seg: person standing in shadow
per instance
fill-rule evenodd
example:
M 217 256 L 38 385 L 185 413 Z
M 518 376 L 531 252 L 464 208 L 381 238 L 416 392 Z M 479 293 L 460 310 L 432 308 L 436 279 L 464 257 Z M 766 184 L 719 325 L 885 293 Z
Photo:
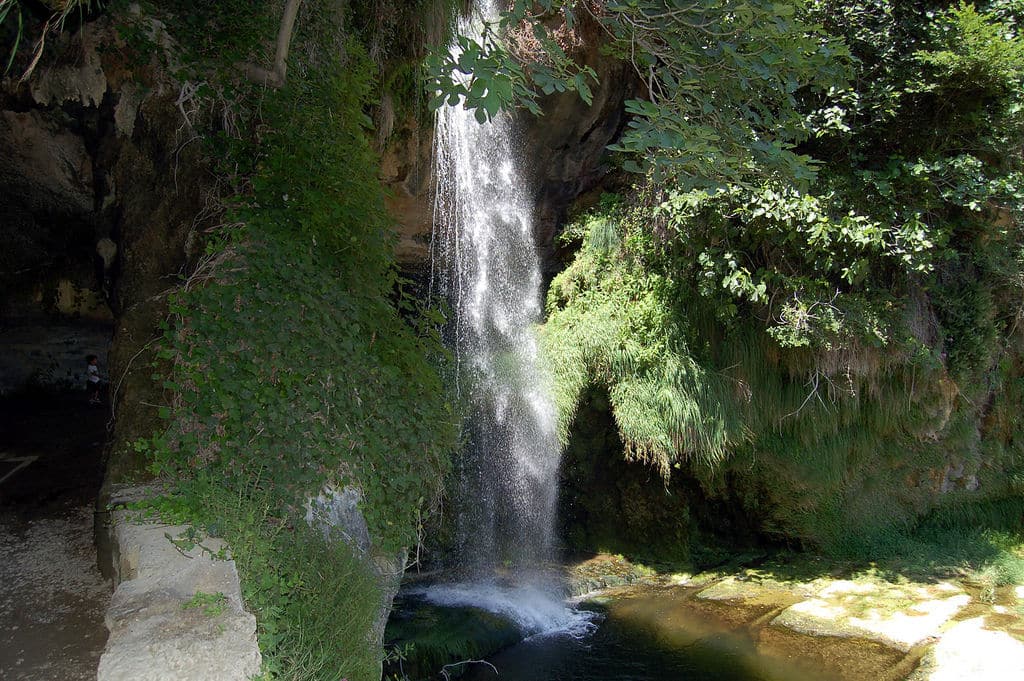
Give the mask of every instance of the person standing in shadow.
M 101 388 L 101 381 L 98 366 L 98 356 L 91 354 L 86 356 L 87 367 L 86 372 L 86 387 L 88 395 L 88 403 L 91 405 L 99 405 L 101 402 L 100 392 Z

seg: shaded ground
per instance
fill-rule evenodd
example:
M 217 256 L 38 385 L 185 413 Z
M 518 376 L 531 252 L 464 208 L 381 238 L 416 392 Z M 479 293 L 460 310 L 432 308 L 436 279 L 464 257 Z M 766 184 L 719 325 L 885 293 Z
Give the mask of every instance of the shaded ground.
M 109 409 L 89 406 L 83 393 L 25 396 L 0 400 L 0 610 L 0 679 L 26 681 L 95 679 L 98 661 L 108 636 L 102 619 L 110 596 L 110 585 L 99 574 L 93 542 L 93 511 L 103 472 L 101 454 Z

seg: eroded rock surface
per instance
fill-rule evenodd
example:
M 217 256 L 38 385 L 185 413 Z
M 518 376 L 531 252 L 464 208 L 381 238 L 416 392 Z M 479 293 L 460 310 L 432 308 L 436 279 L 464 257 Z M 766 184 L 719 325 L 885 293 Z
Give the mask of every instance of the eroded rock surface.
M 1024 678 L 1024 642 L 1005 632 L 987 628 L 984 617 L 978 617 L 954 624 L 926 654 L 917 670 L 909 677 L 908 681 L 981 681 Z
M 98 681 L 180 681 L 193 680 L 244 681 L 259 672 L 261 659 L 256 640 L 256 624 L 254 616 L 244 610 L 234 561 L 222 558 L 225 547 L 219 539 L 207 538 L 197 545 L 178 538 L 187 537 L 188 527 L 133 523 L 129 511 L 117 511 L 113 520 L 115 541 L 119 559 L 116 563 L 120 583 L 114 593 L 106 618 L 110 636 L 98 668 Z
M 625 124 L 624 101 L 636 92 L 637 82 L 629 66 L 601 54 L 599 41 L 581 43 L 573 57 L 595 69 L 599 79 L 590 105 L 573 92 L 546 96 L 541 102 L 543 116 L 520 115 L 517 127 L 519 138 L 513 142 L 521 149 L 521 172 L 530 181 L 522 189 L 536 208 L 534 240 L 540 252 L 544 268 L 550 272 L 558 269 L 554 239 L 572 203 L 601 184 L 611 170 L 606 158 L 608 145 L 616 139 Z M 410 118 L 399 122 L 382 153 L 381 178 L 391 193 L 386 205 L 397 221 L 398 242 L 395 253 L 399 264 L 410 270 L 422 269 L 429 261 L 434 204 L 433 165 L 433 131 L 429 120 L 415 120 Z
M 382 644 L 387 621 L 405 569 L 406 551 L 402 550 L 391 554 L 382 553 L 373 546 L 368 526 L 359 506 L 363 494 L 357 488 L 349 486 L 342 489 L 327 484 L 318 496 L 307 501 L 306 521 L 322 533 L 326 541 L 344 541 L 354 550 L 368 559 L 374 570 L 381 590 L 380 610 L 371 633 L 378 645 Z
M 961 610 L 972 601 L 971 597 L 956 586 L 948 582 L 931 585 L 894 585 L 846 580 L 838 580 L 821 589 L 814 597 L 800 602 L 785 610 L 773 623 L 806 633 L 836 636 L 862 636 L 904 650 L 938 636 L 942 628 Z

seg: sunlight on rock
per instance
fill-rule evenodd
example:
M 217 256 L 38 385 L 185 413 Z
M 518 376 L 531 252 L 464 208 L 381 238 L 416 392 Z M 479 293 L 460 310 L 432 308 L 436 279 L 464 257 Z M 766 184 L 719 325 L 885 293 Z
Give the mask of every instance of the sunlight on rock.
M 984 618 L 978 617 L 958 623 L 948 630 L 925 657 L 917 671 L 909 677 L 907 681 L 992 681 L 1024 678 L 1024 643 L 1005 632 L 984 629 Z
M 899 611 L 887 616 L 883 610 L 870 610 L 865 618 L 849 618 L 849 625 L 870 632 L 869 638 L 878 638 L 906 649 L 938 633 L 940 628 L 971 600 L 965 593 L 943 600 L 917 603 L 905 611 Z
M 803 601 L 789 608 L 772 622 L 800 632 L 836 636 L 857 636 L 881 642 L 905 650 L 939 634 L 941 628 L 963 608 L 971 602 L 971 598 L 951 584 L 890 586 L 868 581 L 839 580 L 821 590 L 816 598 Z

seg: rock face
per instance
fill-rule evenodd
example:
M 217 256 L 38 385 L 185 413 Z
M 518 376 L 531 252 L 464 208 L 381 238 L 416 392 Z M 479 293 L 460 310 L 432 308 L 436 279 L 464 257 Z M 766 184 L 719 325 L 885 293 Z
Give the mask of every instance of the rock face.
M 0 112 L 0 154 L 9 161 L 0 168 L 0 180 L 14 210 L 38 214 L 85 216 L 94 208 L 93 161 L 86 148 L 83 137 L 72 132 L 46 113 L 44 109 L 35 109 L 26 112 L 8 111 Z
M 150 434 L 158 423 L 155 408 L 145 408 L 144 403 L 159 404 L 158 386 L 150 379 L 153 341 L 159 338 L 167 306 L 166 296 L 191 258 L 192 235 L 206 227 L 212 211 L 203 212 L 210 182 L 200 149 L 176 102 L 182 87 L 154 63 L 128 58 L 131 52 L 106 17 L 59 36 L 27 84 L 6 80 L 0 88 L 0 202 L 5 212 L 0 231 L 5 248 L 0 251 L 0 311 L 5 319 L 0 331 L 0 392 L 18 391 L 30 382 L 47 385 L 80 379 L 86 353 L 100 356 L 101 373 L 109 376 L 117 417 L 109 467 L 114 479 L 127 479 L 142 468 L 128 443 Z M 137 18 L 157 43 L 167 49 L 166 36 L 158 22 Z
M 606 149 L 619 135 L 625 123 L 624 101 L 635 94 L 638 88 L 637 81 L 627 66 L 600 54 L 598 43 L 583 43 L 574 56 L 582 63 L 591 66 L 599 75 L 599 85 L 594 88 L 593 105 L 586 104 L 574 93 L 553 94 L 541 101 L 544 116 L 520 115 L 520 123 L 523 170 L 532 181 L 533 201 L 537 207 L 535 218 L 535 241 L 541 253 L 544 269 L 550 273 L 558 268 L 554 238 L 572 202 L 601 184 L 612 170 L 606 162 Z M 381 178 L 392 193 L 387 205 L 396 219 L 399 241 L 396 252 L 399 263 L 407 270 L 420 270 L 429 262 L 433 212 L 432 154 L 433 131 L 429 120 L 424 120 L 407 119 L 398 126 L 382 152 Z
M 554 239 L 565 220 L 568 209 L 580 197 L 602 185 L 613 171 L 608 162 L 607 146 L 619 138 L 626 121 L 624 102 L 639 92 L 639 84 L 630 66 L 600 53 L 600 44 L 595 40 L 582 41 L 575 56 L 580 62 L 593 68 L 598 75 L 599 86 L 594 89 L 592 105 L 587 105 L 574 92 L 548 96 L 541 104 L 545 114 L 540 117 L 531 117 L 524 122 L 524 158 L 529 161 L 528 167 L 535 182 L 537 212 L 535 226 L 535 237 L 545 269 L 550 275 L 560 269 Z
M 384 149 L 381 159 L 381 179 L 390 191 L 386 202 L 388 210 L 397 221 L 396 228 L 398 239 L 396 258 L 402 267 L 411 271 L 423 269 L 429 261 L 433 216 L 432 153 L 433 131 L 428 122 L 407 119 Z
M 210 679 L 245 681 L 260 671 L 261 657 L 256 640 L 256 622 L 254 616 L 244 610 L 234 562 L 223 557 L 224 545 L 219 539 L 207 538 L 197 545 L 177 538 L 187 536 L 188 527 L 134 523 L 127 511 L 115 511 L 113 521 L 117 559 L 115 564 L 117 587 L 106 615 L 110 636 L 98 668 L 98 681 L 205 681 Z
M 386 623 L 405 568 L 406 551 L 401 551 L 393 555 L 384 554 L 374 549 L 367 523 L 358 506 L 363 496 L 357 488 L 349 487 L 340 490 L 327 485 L 316 498 L 308 500 L 306 518 L 310 526 L 322 532 L 326 541 L 337 540 L 339 536 L 355 550 L 370 561 L 381 589 L 381 605 L 378 617 L 371 633 L 377 645 L 382 645 Z

